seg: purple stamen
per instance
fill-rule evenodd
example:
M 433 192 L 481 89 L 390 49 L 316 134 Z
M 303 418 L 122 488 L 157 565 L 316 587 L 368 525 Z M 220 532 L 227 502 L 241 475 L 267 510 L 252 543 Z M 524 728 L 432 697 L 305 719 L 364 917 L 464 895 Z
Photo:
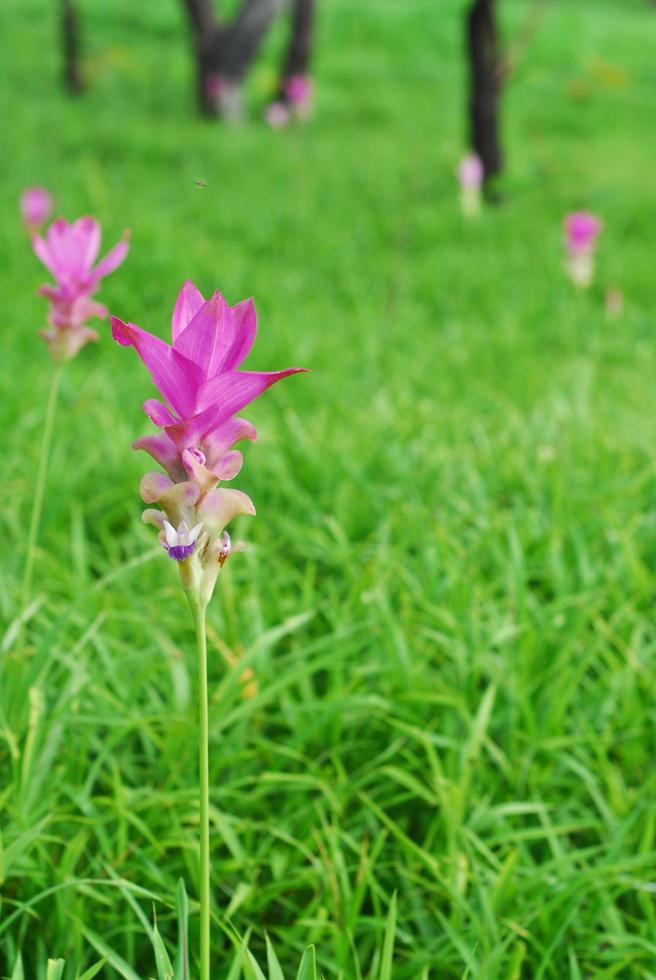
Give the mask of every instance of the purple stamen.
M 196 541 L 188 545 L 176 545 L 172 546 L 164 545 L 166 551 L 171 558 L 177 561 L 184 561 L 194 552 Z

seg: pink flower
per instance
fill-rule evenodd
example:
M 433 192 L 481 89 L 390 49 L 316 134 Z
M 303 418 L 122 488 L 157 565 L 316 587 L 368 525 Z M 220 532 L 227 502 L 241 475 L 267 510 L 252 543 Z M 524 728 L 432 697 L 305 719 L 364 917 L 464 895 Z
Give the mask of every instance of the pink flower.
M 603 226 L 601 221 L 590 213 L 582 211 L 569 214 L 564 221 L 566 247 L 570 253 L 578 254 L 591 252 L 595 246 L 597 237 Z
M 51 273 L 57 282 L 57 295 L 62 298 L 73 299 L 82 295 L 91 295 L 98 289 L 102 278 L 114 271 L 124 261 L 129 247 L 126 237 L 113 247 L 98 264 L 94 266 L 100 247 L 101 235 L 100 225 L 93 217 L 85 216 L 70 224 L 63 218 L 56 219 L 49 227 L 45 240 L 38 235 L 33 237 L 33 247 L 36 255 Z
M 281 101 L 274 101 L 267 106 L 265 113 L 265 118 L 268 125 L 273 128 L 277 129 L 286 127 L 291 120 L 291 113 L 288 105 Z
M 297 74 L 285 79 L 282 85 L 282 90 L 293 107 L 298 108 L 303 108 L 307 106 L 311 99 L 313 91 L 312 81 L 307 75 Z
M 38 292 L 49 300 L 49 330 L 40 331 L 56 360 L 69 360 L 87 343 L 98 339 L 97 333 L 85 325 L 93 317 L 105 318 L 108 314 L 106 307 L 91 298 L 100 286 L 102 278 L 114 271 L 124 260 L 129 247 L 126 238 L 113 247 L 99 263 L 94 266 L 99 251 L 101 235 L 99 223 L 93 217 L 82 217 L 70 225 L 64 218 L 57 218 L 49 227 L 45 239 L 35 234 L 32 241 L 35 253 L 54 277 L 56 283 L 43 285 Z
M 34 186 L 26 189 L 20 196 L 20 210 L 24 223 L 31 234 L 36 233 L 50 215 L 53 203 L 51 194 L 43 187 Z
M 112 316 L 112 335 L 119 344 L 135 348 L 166 403 L 153 399 L 146 401 L 144 411 L 162 432 L 137 440 L 135 448 L 143 449 L 159 462 L 174 481 L 192 480 L 205 492 L 221 480 L 232 479 L 241 469 L 242 455 L 231 447 L 242 439 L 256 440 L 257 433 L 251 424 L 235 415 L 273 384 L 285 377 L 306 370 L 298 367 L 275 372 L 258 372 L 237 370 L 251 350 L 256 334 L 256 316 L 253 301 L 247 300 L 230 307 L 218 291 L 207 302 L 193 283 L 187 281 L 181 289 L 173 312 L 171 345 L 132 324 Z
M 480 188 L 484 177 L 484 170 L 482 162 L 476 153 L 471 153 L 464 157 L 459 166 L 457 173 L 461 186 L 467 188 Z

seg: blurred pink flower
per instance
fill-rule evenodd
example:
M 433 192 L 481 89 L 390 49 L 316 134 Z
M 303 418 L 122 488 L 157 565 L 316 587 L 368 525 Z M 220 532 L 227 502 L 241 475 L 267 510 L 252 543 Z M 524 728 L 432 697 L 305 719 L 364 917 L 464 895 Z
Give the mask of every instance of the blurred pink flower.
M 276 129 L 283 128 L 288 125 L 291 120 L 291 113 L 289 108 L 283 101 L 274 101 L 267 106 L 265 112 L 265 119 L 269 126 Z
M 482 162 L 476 153 L 472 152 L 465 156 L 459 165 L 457 173 L 461 186 L 469 188 L 480 188 L 482 184 L 484 175 L 484 170 Z
M 586 288 L 591 284 L 594 277 L 594 254 L 597 237 L 603 226 L 601 221 L 596 216 L 584 211 L 571 213 L 565 217 L 564 222 L 566 257 L 566 267 L 569 277 L 577 287 Z
M 275 372 L 260 372 L 237 370 L 254 344 L 257 324 L 253 300 L 247 300 L 230 307 L 218 291 L 207 302 L 193 283 L 187 281 L 181 289 L 173 312 L 171 345 L 134 325 L 112 316 L 112 335 L 120 345 L 134 347 L 166 402 L 150 399 L 143 404 L 146 414 L 161 430 L 160 434 L 138 439 L 134 447 L 146 451 L 162 465 L 173 480 L 192 480 L 205 492 L 222 480 L 235 478 L 241 467 L 242 455 L 231 447 L 242 439 L 256 440 L 257 435 L 252 425 L 235 415 L 269 387 L 283 378 L 306 370 L 297 367 Z
M 70 224 L 63 218 L 56 219 L 49 227 L 45 237 L 34 235 L 32 241 L 34 252 L 54 277 L 56 283 L 43 285 L 38 291 L 49 300 L 49 330 L 40 331 L 56 360 L 69 360 L 87 343 L 98 339 L 97 333 L 85 325 L 91 317 L 105 318 L 108 314 L 106 307 L 91 298 L 99 288 L 102 279 L 116 269 L 124 260 L 129 248 L 126 236 L 94 267 L 100 246 L 101 234 L 99 223 L 93 218 L 86 216 Z
M 590 252 L 594 249 L 597 237 L 603 226 L 602 221 L 589 212 L 582 211 L 572 213 L 566 216 L 564 222 L 566 245 L 569 252 L 574 253 Z
M 309 76 L 301 74 L 297 74 L 288 77 L 283 81 L 282 90 L 292 106 L 298 109 L 304 109 L 308 107 L 311 101 L 313 92 L 313 83 Z
M 49 217 L 52 211 L 53 201 L 51 194 L 44 187 L 34 186 L 26 189 L 20 196 L 20 208 L 22 219 L 30 234 L 36 233 Z

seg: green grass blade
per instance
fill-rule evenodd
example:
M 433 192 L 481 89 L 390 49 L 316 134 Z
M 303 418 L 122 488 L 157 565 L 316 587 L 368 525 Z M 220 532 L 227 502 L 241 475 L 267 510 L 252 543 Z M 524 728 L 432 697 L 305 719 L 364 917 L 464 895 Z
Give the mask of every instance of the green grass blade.
M 77 980 L 91 980 L 98 975 L 100 971 L 107 962 L 106 958 L 103 958 L 83 973 L 77 977 Z
M 266 935 L 267 961 L 269 976 L 269 980 L 284 980 L 284 975 L 272 943 L 271 942 L 268 935 Z
M 12 974 L 10 980 L 24 980 L 24 974 L 22 961 L 22 957 L 20 953 L 18 953 L 17 957 Z
M 81 924 L 80 928 L 83 935 L 96 951 L 104 957 L 109 965 L 115 969 L 124 980 L 143 980 L 137 974 L 104 940 L 91 930 Z
M 178 928 L 178 946 L 175 961 L 175 968 L 174 972 L 176 980 L 190 980 L 188 937 L 188 926 L 189 904 L 184 881 L 181 877 L 178 882 L 176 893 L 176 901 Z
M 152 937 L 152 941 L 158 974 L 158 980 L 174 980 L 173 968 L 170 961 L 164 942 L 158 929 L 156 915 L 154 915 L 154 921 Z
M 396 928 L 397 906 L 397 894 L 394 890 L 388 913 L 386 924 L 379 980 L 392 980 L 392 975 L 393 957 Z
M 314 945 L 310 945 L 304 952 L 298 972 L 296 976 L 296 980 L 318 980 L 316 961 L 316 951 Z
M 53 960 L 49 959 L 47 967 L 47 980 L 61 980 L 65 964 L 65 960 L 61 959 Z

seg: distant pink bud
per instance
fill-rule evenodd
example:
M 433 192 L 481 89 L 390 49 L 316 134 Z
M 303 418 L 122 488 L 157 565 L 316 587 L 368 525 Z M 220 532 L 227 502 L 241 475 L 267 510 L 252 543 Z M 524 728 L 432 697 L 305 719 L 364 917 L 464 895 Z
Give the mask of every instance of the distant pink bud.
M 312 97 L 312 80 L 306 75 L 297 74 L 291 76 L 284 81 L 282 88 L 289 101 L 295 107 L 306 106 Z
M 594 249 L 597 237 L 603 226 L 601 221 L 591 213 L 583 211 L 570 214 L 565 218 L 564 223 L 566 246 L 569 252 L 574 253 L 590 252 Z
M 288 107 L 282 102 L 278 101 L 274 101 L 267 106 L 265 113 L 265 118 L 268 125 L 273 128 L 277 129 L 286 127 L 291 120 L 291 113 Z
M 480 188 L 482 184 L 484 176 L 484 168 L 479 156 L 473 152 L 464 157 L 459 166 L 457 173 L 461 186 L 471 188 Z
M 36 186 L 28 188 L 20 195 L 20 209 L 23 220 L 30 233 L 35 233 L 50 216 L 53 204 L 52 196 L 45 188 Z

